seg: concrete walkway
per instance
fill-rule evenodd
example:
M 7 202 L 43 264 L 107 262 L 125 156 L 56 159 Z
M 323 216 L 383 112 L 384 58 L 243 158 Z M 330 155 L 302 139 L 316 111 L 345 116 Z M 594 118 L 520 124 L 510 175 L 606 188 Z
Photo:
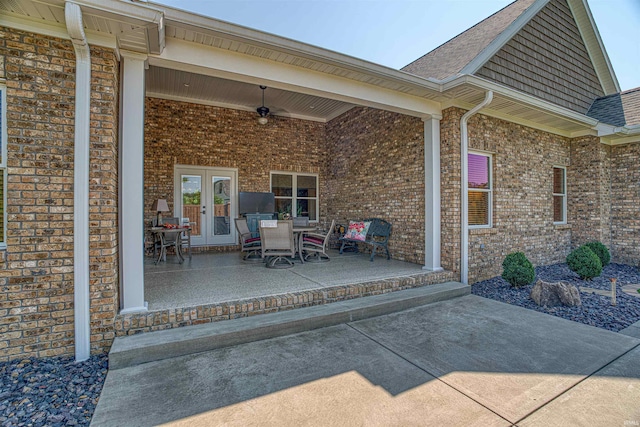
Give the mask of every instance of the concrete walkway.
M 91 426 L 140 426 L 164 424 L 174 426 L 367 426 L 373 425 L 478 426 L 630 426 L 640 425 L 640 340 L 491 300 L 471 295 L 392 314 L 326 328 L 109 371 Z

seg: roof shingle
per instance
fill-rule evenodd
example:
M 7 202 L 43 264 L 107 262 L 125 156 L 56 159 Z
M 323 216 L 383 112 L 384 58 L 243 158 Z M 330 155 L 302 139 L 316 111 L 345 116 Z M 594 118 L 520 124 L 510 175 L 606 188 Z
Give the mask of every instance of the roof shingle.
M 640 87 L 634 89 L 596 99 L 591 106 L 586 115 L 602 122 L 615 126 L 625 126 L 640 125 Z
M 533 4 L 536 0 L 517 0 L 504 8 L 413 62 L 402 68 L 402 70 L 422 77 L 441 80 L 457 74 L 476 57 L 497 37 L 505 30 L 523 13 Z

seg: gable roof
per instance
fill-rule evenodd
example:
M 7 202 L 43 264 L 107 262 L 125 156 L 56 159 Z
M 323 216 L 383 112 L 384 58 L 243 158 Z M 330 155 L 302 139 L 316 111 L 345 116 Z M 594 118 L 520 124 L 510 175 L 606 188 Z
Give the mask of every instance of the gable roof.
M 517 0 L 445 43 L 413 62 L 402 68 L 401 70 L 427 78 L 442 80 L 460 73 L 472 60 L 476 58 L 502 33 L 537 0 Z
M 444 80 L 465 74 L 474 74 L 508 42 L 535 16 L 548 4 L 550 0 L 517 0 L 504 8 L 403 68 L 401 70 L 430 79 Z M 621 91 L 590 11 L 585 0 L 567 0 L 603 89 L 604 94 L 612 94 Z
M 591 106 L 586 115 L 608 124 L 618 127 L 640 125 L 640 87 L 634 89 L 596 99 Z

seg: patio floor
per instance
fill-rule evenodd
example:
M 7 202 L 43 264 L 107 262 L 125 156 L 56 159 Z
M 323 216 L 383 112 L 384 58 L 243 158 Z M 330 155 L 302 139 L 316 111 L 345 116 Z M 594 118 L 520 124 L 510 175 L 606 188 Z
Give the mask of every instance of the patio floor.
M 194 253 L 191 261 L 187 259 L 183 264 L 179 264 L 175 256 L 167 255 L 167 261 L 154 265 L 152 257 L 146 257 L 144 266 L 145 296 L 149 311 L 153 311 L 245 300 L 333 288 L 340 286 L 351 285 L 430 274 L 421 265 L 377 257 L 374 262 L 369 262 L 369 254 L 346 253 L 341 255 L 336 251 L 330 251 L 331 261 L 323 263 L 304 263 L 296 262 L 293 268 L 280 270 L 276 269 L 267 269 L 262 262 L 247 262 L 242 260 L 239 252 L 223 253 Z

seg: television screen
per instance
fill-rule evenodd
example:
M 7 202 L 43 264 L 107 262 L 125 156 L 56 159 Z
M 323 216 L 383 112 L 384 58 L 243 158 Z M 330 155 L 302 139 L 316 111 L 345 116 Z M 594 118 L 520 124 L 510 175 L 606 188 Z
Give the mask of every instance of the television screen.
M 273 213 L 275 210 L 275 197 L 274 193 L 250 192 L 239 192 L 239 214 L 266 213 Z

